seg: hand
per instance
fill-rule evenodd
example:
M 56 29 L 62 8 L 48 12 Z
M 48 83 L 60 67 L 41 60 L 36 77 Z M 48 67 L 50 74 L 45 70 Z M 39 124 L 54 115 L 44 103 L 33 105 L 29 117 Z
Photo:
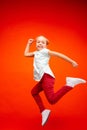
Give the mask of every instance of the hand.
M 29 39 L 28 42 L 29 46 L 30 45 L 34 42 L 34 39 Z
M 72 63 L 73 67 L 77 67 L 78 66 L 77 62 L 73 61 Z

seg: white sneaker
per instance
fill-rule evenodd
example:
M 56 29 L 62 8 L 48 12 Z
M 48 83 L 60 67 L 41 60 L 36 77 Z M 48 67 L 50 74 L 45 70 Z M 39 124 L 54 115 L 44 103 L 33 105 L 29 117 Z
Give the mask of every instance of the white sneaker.
M 73 87 L 81 83 L 86 83 L 86 80 L 79 78 L 66 77 L 66 85 L 69 86 Z
M 51 111 L 51 110 L 46 109 L 41 113 L 42 115 L 42 126 L 46 123 Z

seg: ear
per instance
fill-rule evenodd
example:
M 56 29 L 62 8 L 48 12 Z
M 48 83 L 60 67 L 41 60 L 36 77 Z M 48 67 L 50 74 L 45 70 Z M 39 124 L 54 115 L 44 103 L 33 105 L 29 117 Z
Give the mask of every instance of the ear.
M 47 46 L 49 44 L 49 40 L 47 40 L 46 42 Z

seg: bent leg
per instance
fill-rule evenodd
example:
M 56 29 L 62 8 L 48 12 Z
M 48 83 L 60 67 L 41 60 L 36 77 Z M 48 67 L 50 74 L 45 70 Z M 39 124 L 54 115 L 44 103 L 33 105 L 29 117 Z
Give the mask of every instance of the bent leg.
M 48 74 L 44 74 L 42 82 L 43 82 L 42 87 L 47 98 L 50 104 L 54 104 L 68 92 L 73 89 L 73 88 L 69 86 L 65 86 L 63 87 L 55 93 L 54 92 L 54 86 L 55 78 L 54 78 Z

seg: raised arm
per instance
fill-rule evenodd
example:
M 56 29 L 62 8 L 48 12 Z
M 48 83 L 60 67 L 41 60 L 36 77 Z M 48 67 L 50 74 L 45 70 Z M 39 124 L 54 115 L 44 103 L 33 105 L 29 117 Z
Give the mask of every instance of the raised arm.
M 74 66 L 72 67 L 77 67 L 78 65 L 76 62 L 67 56 L 61 53 L 53 51 L 49 51 L 49 53 L 50 55 L 59 57 L 69 62 Z
M 31 45 L 34 41 L 34 39 L 29 39 L 24 52 L 24 56 L 34 57 L 32 56 L 34 56 L 34 52 L 30 52 L 30 47 Z

